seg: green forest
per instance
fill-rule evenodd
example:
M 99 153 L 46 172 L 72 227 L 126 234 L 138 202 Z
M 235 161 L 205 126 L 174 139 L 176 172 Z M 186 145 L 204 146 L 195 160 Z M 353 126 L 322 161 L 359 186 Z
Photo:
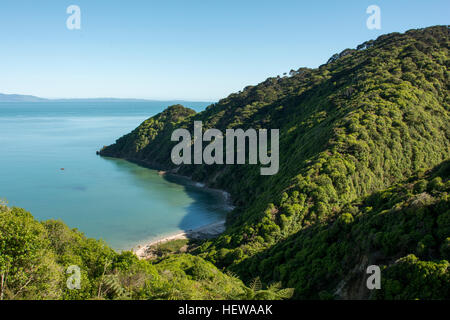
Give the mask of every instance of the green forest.
M 27 210 L 0 205 L 0 274 L 2 299 L 372 299 L 450 299 L 449 263 L 450 259 L 450 163 L 449 26 L 437 26 L 427 28 L 388 34 L 332 56 L 327 63 L 315 69 L 301 68 L 234 93 L 198 113 L 181 105 L 175 105 L 143 122 L 139 127 L 98 152 L 101 156 L 120 158 L 151 168 L 169 171 L 229 192 L 236 208 L 227 215 L 226 231 L 217 238 L 197 242 L 185 253 L 166 254 L 155 260 L 139 260 L 130 252 L 117 253 L 100 241 L 86 238 L 80 231 L 70 229 L 61 221 L 37 222 Z M 174 165 L 171 161 L 171 133 L 178 128 L 192 130 L 194 121 L 203 121 L 203 129 L 280 129 L 280 170 L 274 176 L 261 176 L 258 165 Z M 64 272 L 69 265 L 80 265 L 83 285 L 80 290 L 69 290 L 66 285 L 69 275 Z M 377 264 L 381 269 L 381 290 L 368 290 L 366 286 L 366 267 Z

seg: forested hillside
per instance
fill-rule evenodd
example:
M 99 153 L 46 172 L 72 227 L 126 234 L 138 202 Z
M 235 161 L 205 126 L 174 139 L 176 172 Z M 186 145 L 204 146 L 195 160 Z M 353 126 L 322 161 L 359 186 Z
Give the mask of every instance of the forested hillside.
M 367 298 L 390 299 L 450 299 L 450 275 L 448 271 L 450 258 L 450 161 L 446 161 L 425 175 L 419 174 L 405 181 L 352 202 L 341 208 L 340 214 L 322 223 L 317 223 L 301 230 L 267 250 L 233 265 L 232 269 L 237 270 L 245 278 L 260 273 L 265 281 L 281 280 L 287 285 L 295 288 L 296 298 L 333 298 L 354 299 Z M 382 278 L 381 289 L 372 294 L 366 287 L 366 268 L 370 265 L 378 265 L 382 270 Z
M 369 292 L 350 290 L 349 272 L 359 270 L 360 274 L 368 263 L 392 266 L 382 272 L 390 277 L 389 288 L 376 296 L 384 298 L 425 298 L 448 297 L 448 262 L 429 262 L 449 258 L 441 253 L 449 236 L 447 189 L 424 189 L 418 194 L 397 184 L 419 176 L 450 158 L 449 77 L 449 29 L 445 25 L 405 32 L 388 34 L 335 55 L 325 64 L 316 69 L 301 68 L 290 72 L 289 76 L 270 78 L 255 86 L 249 86 L 198 113 L 177 105 L 146 121 L 131 133 L 121 138 L 113 145 L 100 150 L 101 155 L 123 158 L 156 168 L 163 168 L 230 192 L 237 207 L 228 217 L 226 232 L 217 239 L 205 243 L 196 253 L 219 266 L 233 270 L 246 280 L 257 275 L 266 281 L 282 280 L 284 285 L 295 287 L 297 298 L 340 297 L 368 297 Z M 181 127 L 193 131 L 193 121 L 202 121 L 204 129 L 251 128 L 280 129 L 280 171 L 274 176 L 260 176 L 259 166 L 249 165 L 173 165 L 169 157 L 174 143 L 169 141 L 173 129 Z M 408 269 L 418 277 L 430 268 L 440 270 L 444 287 L 440 289 L 433 287 L 429 293 L 408 287 L 399 270 Z M 403 188 L 404 199 L 389 188 Z M 412 256 L 396 260 L 408 254 L 416 254 L 427 263 Z M 423 207 L 410 204 L 424 202 Z M 423 183 L 436 184 L 425 179 Z

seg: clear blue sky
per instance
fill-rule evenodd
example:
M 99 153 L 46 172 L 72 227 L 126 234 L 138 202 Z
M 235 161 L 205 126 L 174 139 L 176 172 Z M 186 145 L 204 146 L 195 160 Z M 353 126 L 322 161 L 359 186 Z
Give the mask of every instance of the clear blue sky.
M 1 0 L 0 8 L 0 93 L 30 94 L 45 97 L 113 97 L 162 99 L 217 100 L 250 84 L 256 84 L 271 76 L 275 76 L 303 66 L 316 67 L 325 62 L 333 54 L 389 32 L 403 32 L 409 29 L 449 23 L 450 0 L 352 0 L 334 1 L 314 0 L 305 1 L 225 0 L 139 1 L 69 0 Z M 381 30 L 369 30 L 366 26 L 366 8 L 373 3 L 381 8 Z M 66 29 L 67 7 L 74 4 L 81 8 L 81 30 Z

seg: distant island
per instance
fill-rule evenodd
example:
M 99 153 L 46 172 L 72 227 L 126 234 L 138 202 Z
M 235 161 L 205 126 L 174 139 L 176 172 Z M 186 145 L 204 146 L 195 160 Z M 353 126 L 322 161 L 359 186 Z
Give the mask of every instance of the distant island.
M 48 101 L 48 99 L 40 98 L 35 96 L 29 95 L 9 94 L 4 94 L 0 93 L 0 102 L 39 102 Z

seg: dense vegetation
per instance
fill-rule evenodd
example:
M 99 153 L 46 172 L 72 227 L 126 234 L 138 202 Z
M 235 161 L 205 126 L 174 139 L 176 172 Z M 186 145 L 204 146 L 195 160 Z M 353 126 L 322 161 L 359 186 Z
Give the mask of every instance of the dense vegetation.
M 289 298 L 292 294 L 292 289 L 282 289 L 279 283 L 274 283 L 266 288 L 252 284 L 260 281 L 256 279 L 247 287 L 232 273 L 222 273 L 212 264 L 200 258 L 187 254 L 171 256 L 167 259 L 152 262 L 138 259 L 132 252 L 117 253 L 101 241 L 87 238 L 77 230 L 71 230 L 62 222 L 53 220 L 42 222 L 36 221 L 29 212 L 17 207 L 10 208 L 4 204 L 0 204 L 0 299 L 252 299 L 257 298 L 276 299 Z M 72 272 L 67 273 L 68 268 L 74 265 L 81 269 L 80 289 L 70 289 L 67 285 L 67 281 L 71 281 Z
M 121 157 L 153 168 L 169 170 L 230 192 L 237 208 L 228 215 L 226 232 L 217 238 L 203 242 L 189 254 L 165 254 L 170 247 L 161 248 L 163 258 L 152 261 L 140 261 L 130 253 L 117 254 L 101 242 L 87 238 L 57 221 L 37 222 L 23 209 L 0 206 L 0 276 L 8 281 L 1 287 L 4 298 L 207 298 L 284 298 L 292 296 L 303 299 L 365 298 L 384 299 L 450 299 L 449 261 L 450 241 L 449 172 L 450 147 L 449 84 L 449 30 L 446 25 L 385 35 L 336 55 L 317 69 L 300 68 L 287 76 L 271 78 L 255 86 L 249 86 L 198 113 L 180 105 L 173 106 L 144 122 L 136 129 L 100 151 L 101 156 Z M 258 165 L 174 165 L 169 158 L 174 143 L 169 140 L 174 129 L 182 127 L 192 131 L 194 120 L 202 120 L 204 129 L 251 128 L 280 129 L 280 171 L 274 176 L 261 176 Z M 81 290 L 66 290 L 64 269 L 70 265 L 81 266 L 84 286 Z M 366 267 L 372 264 L 382 267 L 382 290 L 368 291 L 365 285 Z
M 101 151 L 102 155 L 123 158 L 153 167 L 167 169 L 230 192 L 237 207 L 228 217 L 226 232 L 217 239 L 206 242 L 195 253 L 215 264 L 234 271 L 246 280 L 257 275 L 266 281 L 282 280 L 284 285 L 295 287 L 297 298 L 340 297 L 368 297 L 367 290 L 345 293 L 352 282 L 346 280 L 349 272 L 359 266 L 361 270 L 369 263 L 391 266 L 383 272 L 394 280 L 385 283 L 390 289 L 376 295 L 381 298 L 448 297 L 448 274 L 446 262 L 428 262 L 434 259 L 449 259 L 438 254 L 450 235 L 448 223 L 437 233 L 438 220 L 443 221 L 448 214 L 446 190 L 442 194 L 414 193 L 404 186 L 405 198 L 400 199 L 389 189 L 430 169 L 448 159 L 450 155 L 449 96 L 449 30 L 447 25 L 407 31 L 409 32 L 388 34 L 335 55 L 325 64 L 316 69 L 301 68 L 290 72 L 289 76 L 270 78 L 255 86 L 249 86 L 198 113 L 179 105 L 173 106 L 146 121 L 135 130 Z M 259 166 L 187 165 L 175 166 L 170 160 L 170 152 L 174 144 L 169 139 L 174 128 L 182 127 L 192 131 L 194 120 L 202 120 L 204 129 L 215 128 L 223 131 L 227 128 L 280 128 L 280 171 L 274 176 L 260 176 Z M 408 269 L 417 278 L 429 272 L 445 283 L 445 288 L 420 291 L 421 286 L 408 286 L 398 270 Z M 415 195 L 426 203 L 426 209 L 409 206 Z M 426 218 L 433 222 L 416 231 L 418 220 Z M 429 246 L 433 243 L 433 254 L 424 254 L 417 246 Z M 395 204 L 403 216 L 385 213 Z M 409 253 L 419 256 L 410 256 L 397 260 Z M 420 184 L 433 183 L 425 179 Z M 438 213 L 445 216 L 438 219 Z
M 369 298 L 370 293 L 366 288 L 366 267 L 375 264 L 382 268 L 382 288 L 372 298 L 399 299 L 434 299 L 443 298 L 450 299 L 450 276 L 448 272 L 450 257 L 450 194 L 450 161 L 447 161 L 425 176 L 419 176 L 345 205 L 337 217 L 301 230 L 268 250 L 244 260 L 232 267 L 248 277 L 254 274 L 263 274 L 266 281 L 281 280 L 289 286 L 295 287 L 297 298 Z

